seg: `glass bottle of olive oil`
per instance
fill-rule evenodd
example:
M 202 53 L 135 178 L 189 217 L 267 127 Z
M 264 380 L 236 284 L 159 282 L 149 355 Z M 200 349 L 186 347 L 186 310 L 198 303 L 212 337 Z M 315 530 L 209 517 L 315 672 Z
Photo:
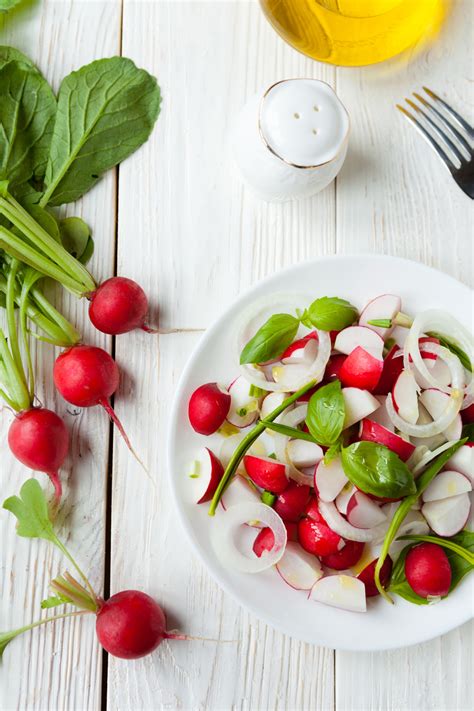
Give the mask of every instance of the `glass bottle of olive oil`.
M 446 11 L 447 0 L 260 0 L 263 10 L 272 25 L 286 41 L 303 53 L 317 60 L 338 65 L 356 66 L 376 63 L 394 56 L 412 47 L 425 37 L 436 34 Z

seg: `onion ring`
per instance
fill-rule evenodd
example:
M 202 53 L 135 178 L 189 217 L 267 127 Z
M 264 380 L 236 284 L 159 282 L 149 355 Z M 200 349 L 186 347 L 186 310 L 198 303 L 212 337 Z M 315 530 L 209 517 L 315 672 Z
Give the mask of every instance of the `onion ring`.
M 370 529 L 360 529 L 351 525 L 340 513 L 333 502 L 324 502 L 319 499 L 318 508 L 322 516 L 331 530 L 347 540 L 362 542 L 375 542 L 381 538 L 387 529 L 390 522 L 388 521 Z
M 289 477 L 297 483 L 303 485 L 314 486 L 314 474 L 309 475 L 295 467 L 291 459 L 288 454 L 288 445 L 290 438 L 275 432 L 275 453 L 278 460 L 287 464 L 288 468 Z M 295 427 L 303 422 L 306 418 L 308 406 L 305 402 L 283 416 L 281 423 L 291 427 Z

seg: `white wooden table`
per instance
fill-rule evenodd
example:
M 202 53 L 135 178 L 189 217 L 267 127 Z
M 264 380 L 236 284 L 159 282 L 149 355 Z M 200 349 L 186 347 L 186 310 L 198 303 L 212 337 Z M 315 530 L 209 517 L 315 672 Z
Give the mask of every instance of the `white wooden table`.
M 165 605 L 171 625 L 192 634 L 237 641 L 229 644 L 176 642 L 135 663 L 105 657 L 95 640 L 93 618 L 73 619 L 21 637 L 8 648 L 0 675 L 0 708 L 43 711 L 95 709 L 253 709 L 378 711 L 383 710 L 472 709 L 472 627 L 466 626 L 432 642 L 391 653 L 340 653 L 294 641 L 258 621 L 220 591 L 189 547 L 176 520 L 167 483 L 165 436 L 170 404 L 180 372 L 202 332 L 242 289 L 284 266 L 327 253 L 380 252 L 421 260 L 472 284 L 472 202 L 459 191 L 432 152 L 395 111 L 394 104 L 426 82 L 469 116 L 472 97 L 472 0 L 456 0 L 439 42 L 408 65 L 392 64 L 360 69 L 335 68 L 310 61 L 284 44 L 265 21 L 255 1 L 27 0 L 24 8 L 0 20 L 0 41 L 29 53 L 56 88 L 64 74 L 96 58 L 121 53 L 158 76 L 164 96 L 162 115 L 151 139 L 141 151 L 108 176 L 75 208 L 94 229 L 96 248 L 92 269 L 99 279 L 117 272 L 137 279 L 152 296 L 154 313 L 171 333 L 157 338 L 136 332 L 111 342 L 87 328 L 86 304 L 64 299 L 63 306 L 92 342 L 113 348 L 124 375 L 115 406 L 138 450 L 151 465 L 155 491 L 100 411 L 75 412 L 54 399 L 51 381 L 52 349 L 43 345 L 36 356 L 41 398 L 63 412 L 74 433 L 73 453 L 64 474 L 68 499 L 61 516 L 61 533 L 105 595 L 129 587 L 145 589 Z M 270 205 L 254 201 L 231 172 L 226 143 L 230 122 L 249 94 L 281 77 L 317 77 L 331 84 L 349 109 L 353 127 L 348 159 L 337 182 L 313 199 L 298 204 Z M 5 512 L 1 516 L 0 630 L 36 619 L 49 580 L 64 564 L 46 544 L 15 537 L 13 518 Z M 11 415 L 5 409 L 1 416 L 1 495 L 16 493 L 28 473 L 12 459 L 4 440 Z

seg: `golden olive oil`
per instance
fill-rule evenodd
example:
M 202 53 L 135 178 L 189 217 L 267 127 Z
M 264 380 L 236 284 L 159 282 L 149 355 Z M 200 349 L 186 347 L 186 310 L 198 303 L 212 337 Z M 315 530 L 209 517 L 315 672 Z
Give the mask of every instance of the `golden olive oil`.
M 435 35 L 446 13 L 446 0 L 260 0 L 264 11 L 271 24 L 286 41 L 303 53 L 317 60 L 338 65 L 354 66 L 371 64 L 383 61 L 413 47 L 422 40 Z

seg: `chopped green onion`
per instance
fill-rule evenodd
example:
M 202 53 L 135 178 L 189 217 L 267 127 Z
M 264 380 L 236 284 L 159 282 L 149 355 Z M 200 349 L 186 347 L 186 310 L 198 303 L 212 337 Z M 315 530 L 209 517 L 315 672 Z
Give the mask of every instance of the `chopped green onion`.
M 270 491 L 264 490 L 261 495 L 261 501 L 265 504 L 271 507 L 275 503 L 277 496 Z

